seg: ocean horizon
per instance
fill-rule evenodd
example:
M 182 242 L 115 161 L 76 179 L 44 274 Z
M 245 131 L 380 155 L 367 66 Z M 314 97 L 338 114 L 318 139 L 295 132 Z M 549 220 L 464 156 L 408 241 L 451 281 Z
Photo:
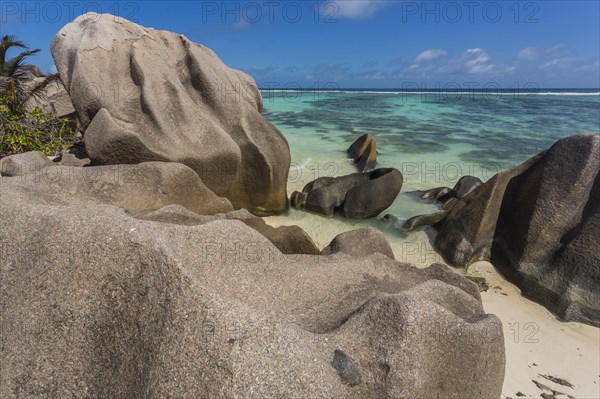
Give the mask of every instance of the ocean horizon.
M 325 84 L 323 88 L 297 87 L 284 88 L 262 87 L 258 88 L 262 92 L 292 92 L 296 91 L 305 92 L 357 92 L 389 94 L 416 94 L 439 93 L 465 93 L 479 95 L 513 95 L 517 94 L 528 95 L 545 95 L 568 96 L 584 95 L 589 96 L 600 96 L 600 88 L 512 88 L 508 87 L 488 88 L 456 88 L 452 87 L 442 88 L 374 88 L 359 88 L 329 87 Z

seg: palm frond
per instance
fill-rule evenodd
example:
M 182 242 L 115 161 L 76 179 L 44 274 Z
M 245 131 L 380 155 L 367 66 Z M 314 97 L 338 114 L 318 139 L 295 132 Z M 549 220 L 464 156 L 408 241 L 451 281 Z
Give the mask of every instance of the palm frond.
M 4 66 L 6 62 L 6 54 L 9 49 L 13 47 L 23 48 L 24 50 L 29 48 L 21 41 L 16 40 L 14 36 L 4 35 L 0 41 L 0 71 L 3 70 Z
M 59 74 L 53 74 L 46 76 L 43 80 L 36 84 L 34 86 L 27 90 L 25 101 L 29 100 L 31 98 L 36 98 L 44 101 L 44 92 L 47 87 L 52 83 L 56 82 L 57 83 L 61 82 Z
M 31 50 L 23 52 L 13 58 L 5 64 L 4 69 L 0 71 L 0 75 L 11 77 L 19 78 L 22 73 L 21 69 L 25 64 L 27 58 L 40 52 L 41 50 L 37 49 L 35 50 Z

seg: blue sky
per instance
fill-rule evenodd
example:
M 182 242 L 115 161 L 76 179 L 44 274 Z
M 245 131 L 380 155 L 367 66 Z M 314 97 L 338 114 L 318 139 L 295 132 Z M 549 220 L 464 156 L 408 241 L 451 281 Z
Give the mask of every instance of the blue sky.
M 250 73 L 262 87 L 408 88 L 416 86 L 429 88 L 472 87 L 543 87 L 562 88 L 600 87 L 600 1 L 408 1 L 404 0 L 274 1 L 270 0 L 244 1 L 4 1 L 0 2 L 0 34 L 14 34 L 34 48 L 41 48 L 44 52 L 32 60 L 44 70 L 49 72 L 53 66 L 49 45 L 55 33 L 72 18 L 88 11 L 106 12 L 130 19 L 142 25 L 182 33 L 194 41 L 210 47 L 230 66 Z

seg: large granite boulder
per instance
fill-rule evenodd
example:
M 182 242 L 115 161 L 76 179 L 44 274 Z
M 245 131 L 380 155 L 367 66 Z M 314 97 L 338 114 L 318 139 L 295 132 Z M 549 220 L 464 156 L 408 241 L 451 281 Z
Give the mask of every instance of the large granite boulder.
M 550 148 L 516 167 L 500 173 L 456 202 L 445 218 L 434 226 L 439 229 L 433 245 L 452 266 L 465 267 L 476 261 L 489 260 L 512 282 L 517 285 L 525 296 L 545 306 L 562 319 L 578 321 L 596 326 L 600 325 L 600 298 L 598 293 L 600 285 L 600 231 L 598 210 L 600 206 L 599 178 L 600 162 L 600 135 L 574 135 L 560 140 Z
M 47 397 L 176 398 L 223 397 L 274 398 L 365 397 L 424 397 L 439 398 L 500 397 L 504 373 L 504 347 L 501 321 L 484 312 L 476 285 L 439 264 L 421 270 L 377 253 L 357 259 L 343 252 L 328 256 L 284 255 L 265 237 L 238 220 L 217 220 L 199 225 L 167 223 L 140 219 L 118 206 L 86 201 L 64 202 L 54 194 L 46 196 L 35 188 L 35 181 L 4 177 L 0 198 L 1 242 L 0 277 L 0 398 Z
M 400 192 L 403 182 L 403 176 L 397 169 L 383 168 L 366 173 L 357 173 L 344 176 L 319 178 L 307 184 L 301 192 L 293 192 L 291 201 L 293 206 L 298 209 L 303 207 L 309 211 L 322 214 L 331 217 L 337 211 L 347 218 L 360 219 L 375 217 L 392 204 Z
M 175 33 L 144 28 L 129 21 L 106 14 L 101 15 L 90 13 L 79 17 L 64 27 L 53 40 L 51 49 L 60 76 L 72 100 L 85 132 L 85 144 L 88 155 L 95 164 L 132 164 L 150 161 L 170 161 L 185 164 L 199 174 L 206 186 L 219 196 L 228 198 L 235 208 L 245 208 L 256 214 L 269 214 L 284 211 L 287 206 L 286 183 L 290 162 L 289 146 L 281 133 L 262 116 L 262 98 L 252 78 L 242 72 L 228 68 L 211 50 Z
M 372 171 L 367 174 L 368 178 L 365 182 L 350 189 L 346 194 L 343 205 L 342 213 L 344 217 L 356 219 L 364 219 L 374 217 L 392 205 L 399 194 L 403 184 L 403 176 L 399 170 L 391 168 L 383 168 Z
M 514 168 L 497 174 L 484 184 L 476 188 L 468 195 L 455 203 L 445 217 L 435 225 L 438 231 L 433 243 L 436 250 L 444 257 L 447 262 L 456 267 L 465 267 L 474 262 L 481 260 L 489 260 L 489 253 L 494 235 L 500 207 L 506 186 L 512 178 L 526 170 L 542 156 L 541 154 Z
M 507 278 L 518 286 L 524 295 L 545 306 L 563 319 L 584 322 L 600 328 L 600 135 L 579 135 L 560 140 L 552 147 L 534 164 L 508 182 L 500 206 L 491 253 L 491 261 Z

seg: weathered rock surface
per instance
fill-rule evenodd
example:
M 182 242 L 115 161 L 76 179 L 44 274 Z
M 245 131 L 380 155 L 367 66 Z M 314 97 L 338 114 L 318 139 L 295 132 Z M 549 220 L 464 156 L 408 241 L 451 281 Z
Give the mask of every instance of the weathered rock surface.
M 342 213 L 347 218 L 363 219 L 377 216 L 394 202 L 401 190 L 403 182 L 403 176 L 397 169 L 382 168 L 373 171 L 367 174 L 368 178 L 364 183 L 350 189 L 347 193 L 345 197 Z
M 411 231 L 420 227 L 427 226 L 431 226 L 437 224 L 447 216 L 447 211 L 437 212 L 432 214 L 415 216 L 407 220 L 402 226 L 403 229 Z
M 119 198 L 120 190 L 108 185 L 107 202 L 118 206 L 68 199 L 64 184 L 55 191 L 19 177 L 2 179 L 0 202 L 0 249 L 0 326 L 0 398 L 44 397 L 185 398 L 211 397 L 300 398 L 333 397 L 428 397 L 437 398 L 500 397 L 504 372 L 504 349 L 501 321 L 483 311 L 477 286 L 439 264 L 421 270 L 377 254 L 356 259 L 342 252 L 328 256 L 283 255 L 268 239 L 238 220 L 218 220 L 199 225 L 163 223 L 136 218 L 119 207 L 130 203 Z M 150 164 L 131 166 L 171 175 L 167 183 L 194 172 L 181 164 Z M 331 365 L 337 349 L 347 355 L 336 362 L 337 369 Z M 87 188 L 102 193 L 103 181 Z M 470 378 L 456 378 L 457 370 Z
M 359 171 L 364 172 L 374 169 L 377 163 L 377 151 L 376 142 L 373 136 L 369 134 L 365 134 L 360 137 L 348 148 L 347 152 L 354 161 Z
M 187 166 L 175 163 L 153 162 L 139 164 L 90 167 L 78 167 L 55 165 L 46 157 L 42 155 L 48 162 L 45 167 L 37 167 L 43 159 L 36 153 L 21 154 L 28 159 L 17 169 L 28 173 L 17 173 L 17 177 L 2 179 L 2 190 L 12 189 L 44 199 L 54 204 L 70 205 L 81 204 L 108 204 L 124 208 L 131 212 L 138 212 L 156 210 L 171 204 L 178 204 L 196 213 L 209 215 L 231 211 L 233 208 L 227 199 L 217 196 L 205 186 L 197 174 Z M 20 156 L 3 158 L 4 164 Z
M 464 267 L 478 260 L 489 260 L 512 282 L 517 285 L 525 296 L 547 307 L 562 319 L 582 322 L 596 326 L 600 325 L 600 298 L 598 293 L 600 285 L 600 213 L 600 135 L 574 135 L 560 140 L 552 147 L 516 167 L 498 174 L 455 203 L 445 218 L 435 226 L 439 230 L 434 242 L 435 247 L 453 266 Z
M 378 253 L 382 254 L 391 259 L 395 258 L 391 247 L 384 234 L 375 228 L 370 227 L 350 231 L 338 235 L 332 241 L 321 253 L 321 255 L 330 255 L 339 253 L 343 253 L 356 258 L 368 256 Z
M 27 80 L 32 80 L 36 78 L 44 77 L 45 75 L 37 66 L 32 64 L 27 64 L 29 65 L 24 65 L 20 68 L 21 70 L 24 74 L 23 78 Z
M 301 254 L 318 255 L 321 251 L 306 232 L 300 226 L 285 226 L 273 227 L 267 224 L 262 218 L 256 217 L 241 220 L 248 226 L 259 232 L 266 237 L 284 254 Z
M 462 176 L 455 185 L 452 190 L 455 194 L 457 198 L 461 199 L 465 197 L 478 187 L 484 183 L 478 178 L 473 176 Z
M 439 202 L 445 204 L 454 199 L 461 199 L 465 197 L 478 187 L 484 183 L 479 178 L 467 175 L 460 178 L 453 188 L 445 187 L 438 187 L 422 192 L 421 193 L 421 198 Z
M 437 187 L 426 191 L 421 194 L 421 199 L 429 199 L 433 201 L 438 201 L 442 202 L 451 198 L 455 197 L 455 193 L 448 187 Z
M 337 177 L 323 177 L 309 183 L 303 188 L 302 193 L 296 192 L 292 193 L 292 205 L 299 210 L 303 205 L 306 210 L 328 216 L 332 216 L 337 210 L 346 218 L 363 219 L 375 217 L 392 204 L 400 192 L 403 182 L 403 176 L 397 169 L 377 169 L 368 173 L 358 173 Z
M 465 267 L 474 261 L 483 260 L 489 260 L 489 253 L 494 235 L 500 207 L 506 186 L 511 179 L 524 171 L 542 156 L 539 155 L 512 169 L 497 174 L 484 184 L 475 189 L 468 195 L 454 204 L 448 214 L 437 226 L 438 232 L 434 242 L 434 248 L 452 265 L 458 267 Z
M 0 176 L 9 177 L 22 176 L 31 173 L 36 173 L 49 166 L 52 165 L 52 161 L 44 154 L 38 151 L 33 151 L 31 152 L 11 155 L 0 159 Z
M 31 109 L 36 106 L 53 113 L 55 115 L 60 118 L 65 117 L 76 120 L 76 112 L 69 95 L 63 84 L 59 81 L 48 83 L 40 98 L 36 97 L 32 97 L 26 104 L 27 108 Z M 34 85 L 46 78 L 36 78 L 30 82 L 29 85 Z M 76 121 L 72 127 L 77 127 Z
M 91 161 L 89 158 L 83 157 L 78 157 L 77 154 L 71 153 L 65 153 L 61 155 L 59 160 L 57 161 L 60 165 L 65 166 L 78 167 L 82 167 L 90 165 Z
M 584 322 L 600 328 L 600 135 L 579 135 L 560 140 L 543 155 L 537 162 L 510 180 L 506 186 L 499 210 L 491 253 L 491 261 L 507 278 L 518 286 L 524 295 L 542 304 L 563 319 Z
M 32 190 L 38 195 L 63 204 L 86 203 L 110 204 L 125 208 L 130 213 L 140 218 L 170 223 L 190 225 L 198 225 L 221 219 L 240 220 L 269 239 L 282 252 L 288 254 L 309 254 L 318 255 L 320 250 L 304 230 L 297 226 L 282 226 L 275 228 L 266 224 L 262 219 L 244 210 L 232 212 L 232 207 L 228 200 L 217 196 L 205 187 L 197 175 L 184 165 L 171 163 L 146 163 L 135 165 L 125 165 L 81 168 L 88 163 L 85 159 L 78 159 L 74 154 L 64 153 L 56 165 L 40 152 L 30 152 L 6 157 L 0 160 L 0 170 L 4 170 L 4 177 L 21 176 L 21 179 L 6 181 L 23 189 Z
M 281 226 L 276 228 L 269 225 L 261 218 L 253 215 L 244 209 L 221 214 L 209 215 L 200 215 L 190 211 L 180 205 L 170 205 L 158 210 L 147 212 L 138 212 L 133 215 L 140 219 L 157 221 L 161 222 L 192 226 L 205 224 L 217 220 L 238 220 L 257 231 L 267 238 L 284 254 L 305 254 L 318 255 L 320 252 L 317 246 L 303 229 L 297 226 Z
M 459 199 L 455 197 L 449 199 L 445 202 L 443 203 L 442 208 L 443 210 L 448 211 L 450 210 L 458 203 Z
M 85 145 L 91 161 L 99 165 L 130 164 L 152 161 L 169 161 L 185 164 L 199 174 L 202 180 L 216 195 L 228 198 L 235 208 L 245 208 L 256 214 L 269 214 L 284 211 L 287 206 L 286 182 L 290 163 L 289 146 L 281 133 L 262 116 L 262 98 L 252 78 L 241 72 L 229 68 L 208 48 L 191 42 L 184 35 L 144 28 L 129 21 L 106 14 L 87 13 L 66 26 L 54 38 L 51 49 L 58 70 L 85 130 Z

